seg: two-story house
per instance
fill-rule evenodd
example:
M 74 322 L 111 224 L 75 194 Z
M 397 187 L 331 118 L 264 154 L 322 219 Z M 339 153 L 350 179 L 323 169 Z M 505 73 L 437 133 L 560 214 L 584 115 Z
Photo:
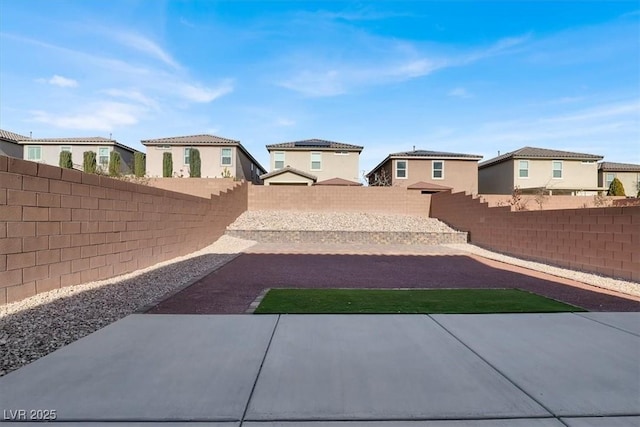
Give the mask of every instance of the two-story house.
M 140 142 L 147 148 L 146 161 L 146 172 L 149 177 L 163 177 L 163 153 L 171 153 L 173 167 L 172 176 L 190 177 L 189 158 L 192 149 L 198 149 L 201 160 L 201 178 L 219 178 L 226 177 L 245 180 L 257 184 L 261 182 L 260 177 L 266 170 L 260 164 L 245 148 L 239 141 L 207 134 L 183 136 L 144 140 Z
M 305 140 L 267 145 L 266 147 L 270 155 L 270 166 L 271 172 L 262 176 L 265 185 L 359 185 L 359 157 L 364 147 L 349 144 L 318 139 Z
M 23 148 L 19 141 L 21 141 L 30 139 L 28 137 L 18 134 L 4 130 L 0 129 L 0 155 L 17 158 L 23 158 Z
M 432 193 L 444 190 L 450 190 L 454 192 L 465 192 L 469 194 L 477 194 L 478 185 L 477 162 L 483 157 L 478 155 L 413 149 L 413 151 L 401 152 L 390 154 L 367 174 L 366 177 L 370 186 L 398 186 L 410 189 L 420 190 L 424 193 Z
M 609 162 L 602 162 L 598 164 L 598 186 L 608 189 L 615 177 L 620 180 L 624 187 L 626 196 L 637 196 L 640 191 L 640 165 L 636 164 L 632 164 Z
M 598 185 L 597 163 L 604 156 L 532 147 L 524 147 L 517 150 L 503 154 L 478 164 L 479 190 L 480 194 L 511 194 L 517 186 L 524 194 L 542 192 L 546 194 L 583 195 L 597 194 L 601 189 Z
M 20 141 L 24 151 L 24 159 L 56 166 L 59 166 L 60 152 L 67 151 L 71 153 L 74 170 L 75 169 L 83 170 L 83 164 L 84 152 L 91 151 L 96 153 L 96 159 L 97 167 L 104 171 L 108 171 L 111 152 L 119 152 L 121 159 L 121 173 L 130 173 L 132 168 L 134 153 L 138 151 L 115 140 L 101 137 L 72 137 L 70 138 L 55 138 L 27 139 Z

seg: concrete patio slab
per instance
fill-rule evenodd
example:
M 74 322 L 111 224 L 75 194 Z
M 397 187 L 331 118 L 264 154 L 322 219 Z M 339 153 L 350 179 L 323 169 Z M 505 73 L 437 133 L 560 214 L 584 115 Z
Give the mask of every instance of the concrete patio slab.
M 640 425 L 640 416 L 634 416 L 632 417 L 600 417 L 578 418 L 562 418 L 562 421 L 569 427 L 631 427 Z
M 2 409 L 56 409 L 58 421 L 237 421 L 241 420 L 278 316 L 213 316 L 131 315 L 0 379 L 0 395 L 2 399 Z
M 597 312 L 590 312 L 588 313 L 579 313 L 580 316 L 597 321 L 634 334 L 640 336 L 640 312 L 617 313 L 605 312 L 595 313 Z
M 635 415 L 640 413 L 640 338 L 633 335 L 574 314 L 550 314 L 432 315 L 434 319 L 489 363 L 557 416 L 576 417 L 585 416 Z
M 301 420 L 387 420 L 491 418 L 549 416 L 547 412 L 426 316 L 403 315 L 282 315 L 255 388 L 245 419 L 251 421 Z
M 479 420 L 422 421 L 337 421 L 293 422 L 289 421 L 283 422 L 247 422 L 243 423 L 242 427 L 347 427 L 565 427 L 562 423 L 554 418 L 528 418 L 526 419 L 501 419 Z

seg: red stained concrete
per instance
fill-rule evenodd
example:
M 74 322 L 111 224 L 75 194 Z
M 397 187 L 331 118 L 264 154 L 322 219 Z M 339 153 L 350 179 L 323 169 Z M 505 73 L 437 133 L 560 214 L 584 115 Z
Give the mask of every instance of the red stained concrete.
M 569 280 L 477 257 L 462 255 L 388 255 L 245 253 L 194 284 L 150 309 L 148 313 L 202 314 L 243 313 L 254 299 L 266 288 L 512 288 L 518 288 L 581 307 L 591 311 L 640 311 L 640 300 L 628 297 Z

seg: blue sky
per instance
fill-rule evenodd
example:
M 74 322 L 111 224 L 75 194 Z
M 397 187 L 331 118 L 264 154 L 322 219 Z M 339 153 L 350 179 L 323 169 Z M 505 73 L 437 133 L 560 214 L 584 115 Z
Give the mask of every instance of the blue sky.
M 484 155 L 486 159 L 527 145 L 604 155 L 607 161 L 640 163 L 640 5 L 638 1 L 477 2 L 447 1 L 340 2 L 282 1 L 124 1 L 0 0 L 0 128 L 34 137 L 107 136 L 141 150 L 140 139 L 207 133 L 239 140 L 268 169 L 267 144 L 317 137 L 365 146 L 359 167 L 367 172 L 390 153 L 415 148 Z

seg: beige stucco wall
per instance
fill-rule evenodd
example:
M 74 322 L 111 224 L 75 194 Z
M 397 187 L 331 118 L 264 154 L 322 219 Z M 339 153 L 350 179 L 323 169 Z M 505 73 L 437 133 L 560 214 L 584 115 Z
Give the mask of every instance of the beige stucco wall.
M 391 159 L 393 167 L 392 176 L 392 186 L 407 187 L 421 181 L 449 187 L 451 187 L 453 192 L 465 192 L 469 194 L 477 194 L 478 190 L 478 184 L 477 161 L 471 160 L 436 159 L 434 160 L 443 162 L 443 179 L 432 179 L 432 170 L 433 160 L 429 159 L 407 159 L 407 178 L 405 179 L 396 177 L 396 166 L 399 159 Z
M 23 148 L 25 160 L 27 156 L 29 146 L 36 147 L 41 147 L 41 153 L 42 159 L 38 162 L 50 165 L 57 166 L 59 165 L 61 147 L 71 147 L 72 161 L 75 169 L 83 170 L 84 152 L 92 151 L 96 153 L 96 161 L 99 168 L 100 166 L 98 153 L 100 148 L 109 148 L 109 156 L 112 151 L 118 152 L 121 157 L 121 173 L 130 173 L 133 166 L 133 153 L 120 147 L 111 145 L 75 145 L 71 143 L 63 144 L 41 144 L 35 143 L 33 144 L 24 144 Z M 108 171 L 108 166 L 105 171 Z
M 268 178 L 264 180 L 264 185 L 277 185 L 290 184 L 301 185 L 303 184 L 309 186 L 313 185 L 313 180 L 290 172 L 284 172 L 284 173 Z
M 598 173 L 598 185 L 606 188 L 606 173 L 611 173 L 622 182 L 625 192 L 625 196 L 636 196 L 639 190 L 638 185 L 640 182 L 640 172 L 624 172 L 604 171 L 600 170 Z
M 355 152 L 346 152 L 346 154 L 335 154 L 341 150 L 331 151 L 296 151 L 274 150 L 270 152 L 270 171 L 276 170 L 275 165 L 275 152 L 285 152 L 285 157 L 284 166 L 290 166 L 294 168 L 311 174 L 317 177 L 319 181 L 335 178 L 340 178 L 352 181 L 359 182 L 359 153 Z M 311 153 L 321 153 L 322 166 L 321 170 L 311 170 Z
M 196 148 L 200 151 L 201 165 L 201 177 L 206 178 L 221 178 L 225 167 L 227 167 L 233 178 L 239 171 L 236 169 L 237 161 L 236 147 L 206 146 L 172 146 L 168 149 L 161 149 L 156 146 L 147 146 L 146 174 L 151 177 L 162 177 L 163 166 L 163 153 L 168 152 L 172 153 L 173 165 L 173 172 L 174 176 L 189 177 L 189 165 L 185 160 L 184 148 Z M 221 165 L 221 148 L 232 148 L 232 163 L 228 166 Z M 244 177 L 237 176 L 238 180 Z
M 516 186 L 524 190 L 531 188 L 561 189 L 593 189 L 597 187 L 597 162 L 585 163 L 573 160 L 560 160 L 563 165 L 562 178 L 553 178 L 553 160 L 512 159 L 479 170 L 479 193 L 484 194 L 510 194 Z M 519 178 L 519 160 L 529 160 L 529 173 L 527 178 Z
M 529 160 L 529 178 L 519 178 L 519 173 L 517 160 L 515 160 L 514 167 L 514 184 L 523 189 L 544 187 L 551 190 L 555 188 L 560 189 L 592 189 L 597 187 L 597 162 L 588 163 L 572 160 L 562 160 L 563 167 L 562 178 L 552 178 L 552 164 L 553 160 Z

